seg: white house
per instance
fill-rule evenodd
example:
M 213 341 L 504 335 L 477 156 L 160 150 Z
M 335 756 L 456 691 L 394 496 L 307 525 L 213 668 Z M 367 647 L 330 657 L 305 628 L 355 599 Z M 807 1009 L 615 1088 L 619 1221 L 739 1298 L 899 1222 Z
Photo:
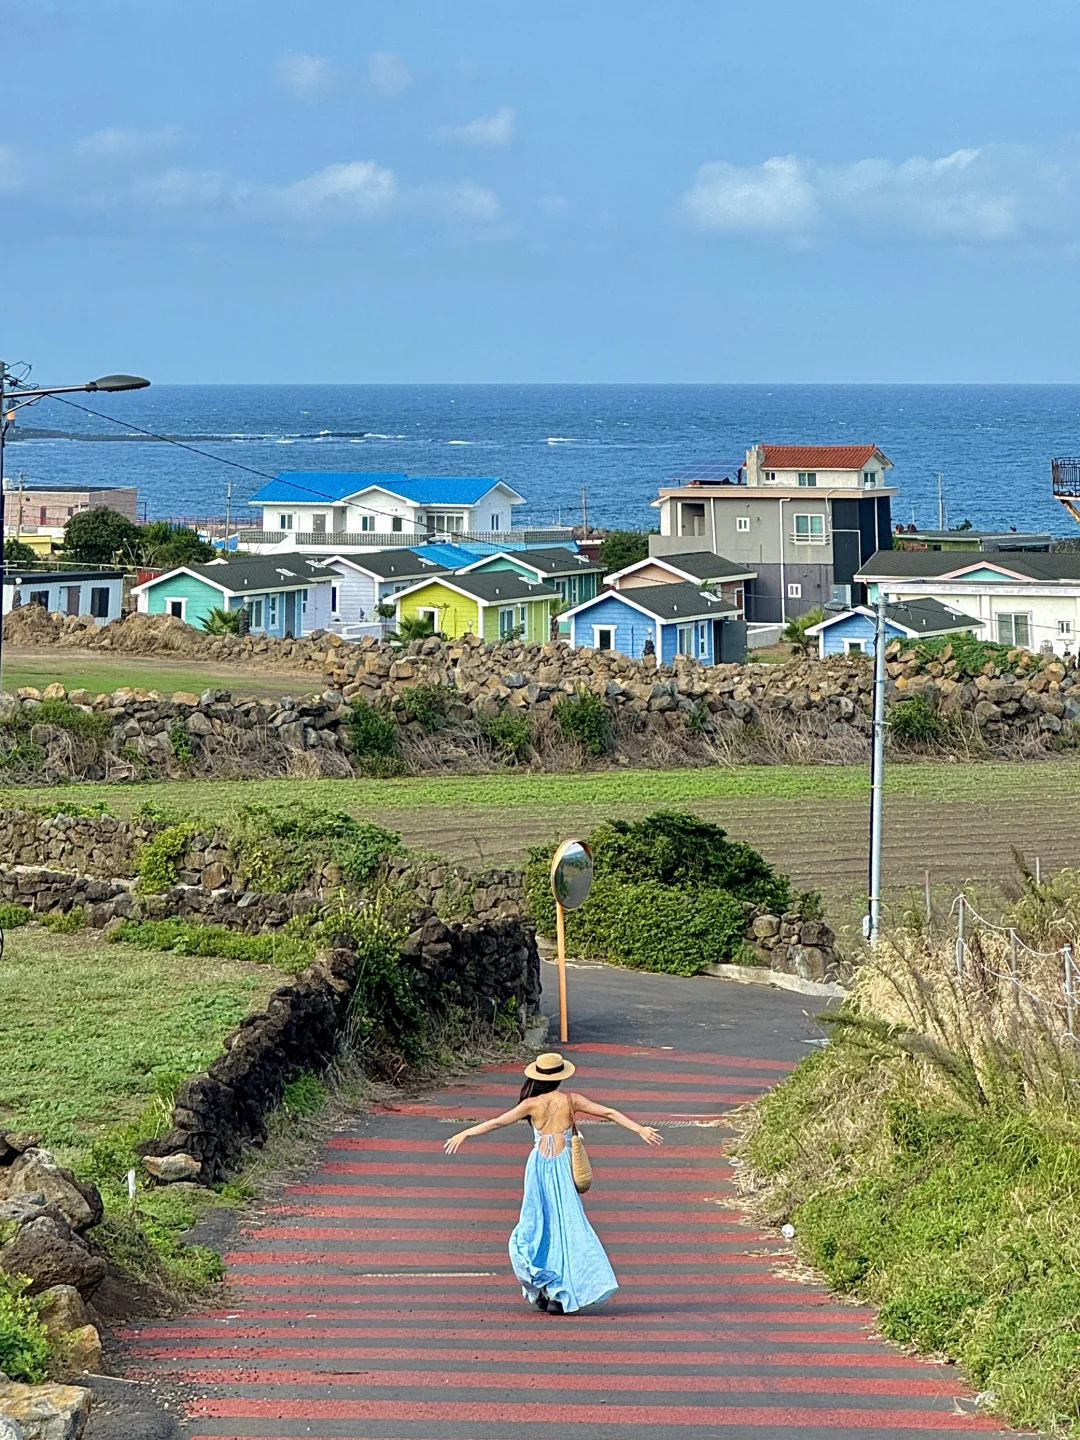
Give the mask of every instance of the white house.
M 333 555 L 323 563 L 328 571 L 332 572 L 330 629 L 341 632 L 377 633 L 382 627 L 377 608 L 399 592 L 418 583 L 426 577 L 448 572 L 445 565 L 424 557 L 408 547 L 352 555 Z
M 70 616 L 90 615 L 98 625 L 105 625 L 122 614 L 124 571 L 119 569 L 51 570 L 46 568 L 22 570 L 9 564 L 5 573 L 2 594 L 2 612 L 5 616 L 13 606 L 39 605 L 49 612 Z
M 891 601 L 931 597 L 986 623 L 980 633 L 989 640 L 1038 652 L 1048 642 L 1057 654 L 1076 653 L 1080 627 L 1080 553 L 1001 553 L 967 554 L 951 551 L 909 550 L 882 550 L 869 559 L 856 577 L 866 584 L 870 600 L 875 603 L 881 587 Z
M 262 512 L 262 531 L 241 532 L 241 544 L 266 551 L 328 545 L 338 547 L 410 545 L 435 536 L 510 534 L 513 508 L 525 504 L 524 498 L 503 481 L 492 477 L 411 477 L 398 473 L 334 472 L 284 472 L 255 492 L 249 503 Z

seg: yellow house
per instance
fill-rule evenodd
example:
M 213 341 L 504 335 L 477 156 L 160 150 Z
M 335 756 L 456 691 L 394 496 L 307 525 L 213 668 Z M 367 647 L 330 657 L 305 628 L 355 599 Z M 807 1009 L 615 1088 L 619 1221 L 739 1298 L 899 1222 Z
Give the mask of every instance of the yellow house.
M 555 590 L 536 581 L 530 581 L 510 569 L 483 573 L 455 572 L 426 580 L 394 595 L 398 619 L 429 618 L 436 631 L 455 639 L 471 634 L 493 643 L 510 638 L 520 638 L 533 643 L 545 643 L 550 639 L 551 603 L 560 598 Z

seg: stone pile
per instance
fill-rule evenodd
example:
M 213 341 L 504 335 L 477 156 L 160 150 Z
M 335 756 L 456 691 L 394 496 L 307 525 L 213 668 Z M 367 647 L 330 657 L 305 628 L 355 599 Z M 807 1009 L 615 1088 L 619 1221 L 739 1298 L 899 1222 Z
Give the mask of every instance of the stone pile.
M 850 968 L 836 947 L 834 931 L 821 918 L 804 918 L 797 912 L 789 912 L 779 915 L 748 905 L 746 939 L 757 955 L 759 963 L 774 971 L 817 982 L 847 983 L 850 978 Z

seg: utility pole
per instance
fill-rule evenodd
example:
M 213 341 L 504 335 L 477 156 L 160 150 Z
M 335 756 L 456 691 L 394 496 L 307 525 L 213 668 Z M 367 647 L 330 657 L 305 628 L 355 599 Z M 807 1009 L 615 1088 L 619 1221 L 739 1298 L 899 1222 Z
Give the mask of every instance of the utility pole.
M 866 935 L 872 946 L 879 940 L 881 901 L 884 743 L 885 737 L 885 691 L 886 669 L 885 652 L 887 641 L 886 593 L 883 585 L 878 592 L 876 624 L 873 699 L 873 731 L 871 787 L 869 891 L 869 911 L 866 922 Z
M 231 521 L 232 491 L 232 481 L 230 476 L 227 488 L 227 497 L 225 521 L 224 552 L 228 553 L 229 545 L 229 536 Z
M 942 472 L 938 472 L 938 527 L 939 531 L 944 531 L 945 527 L 945 513 L 943 499 L 943 476 Z
M 18 510 L 16 524 L 16 540 L 21 540 L 21 529 L 23 517 L 24 491 L 24 472 L 20 470 L 18 476 Z
M 587 499 L 586 489 L 583 485 L 581 492 L 582 502 L 582 511 L 583 539 L 588 539 Z

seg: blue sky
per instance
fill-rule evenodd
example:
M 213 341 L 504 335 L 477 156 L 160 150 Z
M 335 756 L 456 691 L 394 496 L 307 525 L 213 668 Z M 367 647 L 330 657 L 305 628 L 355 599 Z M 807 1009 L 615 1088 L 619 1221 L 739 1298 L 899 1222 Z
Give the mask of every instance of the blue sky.
M 1077 105 L 1080 10 L 1072 0 L 818 0 L 651 0 L 452 0 L 322 0 L 317 6 L 270 0 L 41 0 L 6 9 L 2 23 L 4 116 L 0 146 L 0 202 L 5 278 L 0 305 L 0 355 L 33 362 L 41 380 L 129 368 L 171 382 L 581 381 L 1080 381 L 1080 122 Z

